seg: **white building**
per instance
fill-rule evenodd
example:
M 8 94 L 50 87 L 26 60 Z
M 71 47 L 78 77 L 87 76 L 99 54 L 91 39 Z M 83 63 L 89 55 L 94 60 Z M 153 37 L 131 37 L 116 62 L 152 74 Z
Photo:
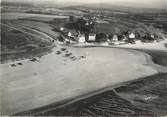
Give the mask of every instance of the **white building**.
M 68 37 L 72 37 L 72 33 L 70 32 L 68 32 Z
M 96 35 L 89 35 L 89 41 L 95 41 L 96 39 Z
M 124 34 L 123 37 L 122 41 L 124 41 L 128 40 L 126 36 Z
M 118 41 L 118 36 L 117 35 L 113 35 L 113 41 Z
M 84 24 L 87 26 L 90 24 L 87 22 Z
M 155 35 L 153 34 L 151 34 L 151 38 L 154 39 L 155 37 Z
M 133 33 L 129 34 L 129 39 L 135 39 L 135 35 L 136 34 Z
M 78 42 L 82 43 L 86 42 L 85 37 L 84 35 L 80 35 L 78 41 Z M 87 41 L 95 41 L 96 39 L 96 35 L 89 35 L 89 40 Z
M 78 42 L 80 43 L 84 43 L 85 41 L 85 36 L 81 35 L 83 36 L 79 36 L 79 38 Z

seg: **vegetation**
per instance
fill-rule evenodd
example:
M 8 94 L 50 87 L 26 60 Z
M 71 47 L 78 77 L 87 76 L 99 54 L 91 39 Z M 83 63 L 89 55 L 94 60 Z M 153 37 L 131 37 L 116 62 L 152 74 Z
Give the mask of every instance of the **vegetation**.
M 48 50 L 52 48 L 52 42 L 46 41 L 41 39 L 39 35 L 40 34 L 35 34 L 35 32 L 25 32 L 29 30 L 26 30 L 24 33 L 24 30 L 19 30 L 21 29 L 14 28 L 11 26 L 9 26 L 5 23 L 8 23 L 3 21 L 1 25 L 1 44 L 1 61 L 2 63 L 7 60 L 12 59 L 16 59 L 20 58 L 29 57 L 32 55 L 40 55 L 35 53 L 38 51 L 40 53 L 42 53 L 42 49 L 44 53 L 51 50 Z

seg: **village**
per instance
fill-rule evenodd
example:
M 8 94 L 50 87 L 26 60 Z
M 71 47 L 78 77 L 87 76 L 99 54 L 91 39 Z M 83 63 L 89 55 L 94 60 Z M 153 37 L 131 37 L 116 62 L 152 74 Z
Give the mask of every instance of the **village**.
M 121 29 L 119 29 L 115 28 L 116 31 L 109 33 L 100 32 L 96 31 L 96 27 L 94 26 L 99 23 L 96 17 L 94 15 L 93 17 L 89 16 L 79 16 L 81 17 L 73 16 L 69 16 L 69 20 L 67 22 L 69 26 L 70 24 L 70 28 L 68 27 L 59 27 L 59 29 L 55 29 L 61 33 L 61 34 L 58 39 L 59 39 L 60 42 L 71 43 L 106 43 L 109 45 L 116 45 L 131 44 L 135 44 L 140 42 L 144 44 L 145 43 L 155 43 L 160 41 L 163 39 L 156 34 L 158 33 L 143 32 L 145 33 L 143 34 L 138 33 L 135 29 L 134 31 L 129 29 L 129 30 L 124 31 L 126 30 L 121 31 Z M 117 31 L 118 30 L 120 31 Z

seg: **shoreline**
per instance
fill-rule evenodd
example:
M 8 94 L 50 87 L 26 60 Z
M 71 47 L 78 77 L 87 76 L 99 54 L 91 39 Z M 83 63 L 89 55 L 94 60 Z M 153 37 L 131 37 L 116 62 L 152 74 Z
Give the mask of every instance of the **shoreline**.
M 158 49 L 153 48 L 155 49 L 151 48 L 142 48 L 144 49 L 140 48 L 134 48 L 136 47 L 132 48 L 127 46 L 129 45 L 125 45 L 125 48 L 124 46 L 122 47 L 118 45 L 119 46 L 114 46 L 98 45 L 94 44 L 96 45 L 78 45 L 80 46 L 76 45 L 72 47 L 77 48 L 98 48 L 96 47 L 103 48 L 116 48 L 125 50 L 130 51 L 130 50 L 134 50 L 145 53 L 151 56 L 154 63 L 159 65 L 162 66 L 166 67 L 167 66 L 167 62 L 165 60 L 167 59 L 167 43 L 167 39 L 164 39 L 163 42 L 159 42 L 156 44 L 163 44 L 160 46 L 162 46 L 166 47 L 166 49 L 164 48 L 165 49 L 160 49 L 156 48 Z M 166 59 L 164 59 L 165 57 Z M 135 44 L 134 45 L 135 47 Z

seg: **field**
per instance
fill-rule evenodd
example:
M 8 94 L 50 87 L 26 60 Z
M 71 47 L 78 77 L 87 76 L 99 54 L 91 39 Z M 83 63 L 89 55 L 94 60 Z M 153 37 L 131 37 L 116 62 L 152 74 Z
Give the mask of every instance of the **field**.
M 1 34 L 2 34 L 1 44 L 2 49 L 1 50 L 1 62 L 3 63 L 6 61 L 10 60 L 14 60 L 23 58 L 32 57 L 36 55 L 35 53 L 38 51 L 39 52 L 38 56 L 43 50 L 43 53 L 48 52 L 45 50 L 52 50 L 50 49 L 54 47 L 53 46 L 51 40 L 49 40 L 49 38 L 43 34 L 34 30 L 20 26 L 17 24 L 11 23 L 10 25 L 10 22 L 6 23 L 6 22 L 1 24 L 2 30 Z M 28 55 L 25 53 L 29 53 Z
M 39 57 L 51 51 L 54 46 L 52 41 L 57 39 L 58 35 L 60 34 L 53 31 L 52 32 L 52 27 L 47 23 L 51 21 L 52 21 L 56 18 L 57 19 L 63 19 L 68 17 L 66 16 L 59 16 L 34 14 L 16 13 L 3 13 L 2 15 L 2 19 L 1 28 L 2 28 L 1 32 L 2 36 L 1 43 L 2 50 L 1 55 L 1 62 L 3 63 L 6 61 L 22 59 L 26 58 Z
M 60 19 L 64 18 L 68 18 L 68 16 L 64 16 L 52 15 L 48 15 L 38 14 L 24 13 L 19 13 L 15 12 L 17 13 L 3 13 L 1 17 L 3 17 L 1 18 L 7 20 L 8 19 L 9 20 L 16 19 L 31 18 L 32 17 L 33 18 L 37 17 L 35 18 L 37 19 L 41 18 L 39 19 L 43 20 L 43 18 L 46 19 L 53 18 L 51 19 L 55 18 L 59 19 L 60 17 Z

